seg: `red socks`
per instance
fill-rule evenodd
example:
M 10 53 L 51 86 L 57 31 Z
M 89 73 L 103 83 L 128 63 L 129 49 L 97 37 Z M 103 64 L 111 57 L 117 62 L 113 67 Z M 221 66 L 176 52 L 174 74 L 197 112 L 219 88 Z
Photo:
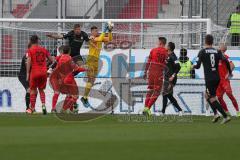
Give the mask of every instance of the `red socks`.
M 151 95 L 147 95 L 148 97 L 146 99 L 145 103 L 145 107 L 149 108 L 150 109 L 154 103 L 155 103 L 158 98 L 160 94 L 160 92 L 158 91 L 154 91 Z
M 227 92 L 227 95 L 230 99 L 231 100 L 234 107 L 237 112 L 239 111 L 238 103 L 237 102 L 234 96 L 232 95 L 234 94 L 228 94 Z M 224 97 L 218 97 L 218 99 L 224 110 L 227 112 L 229 111 L 225 102 L 223 98 Z
M 56 105 L 58 100 L 59 94 L 60 93 L 54 93 L 53 97 L 52 98 L 52 110 L 56 109 Z
M 45 104 L 45 92 L 44 91 L 40 91 L 42 92 L 38 92 L 40 93 L 40 97 L 42 104 Z
M 30 94 L 30 98 L 31 108 L 33 111 L 35 108 L 36 101 L 37 95 L 38 94 L 33 93 L 35 94 Z
M 239 111 L 239 109 L 238 104 L 234 96 L 232 95 L 234 94 L 227 94 L 230 99 L 231 100 L 234 107 L 237 112 Z
M 70 96 L 67 96 L 65 99 L 63 106 L 63 110 L 67 110 L 69 107 L 72 112 L 73 109 L 73 104 L 76 103 L 77 100 L 78 99 Z
M 145 103 L 145 107 L 146 105 L 147 107 L 150 100 L 152 93 L 153 92 L 148 91 L 146 95 Z
M 228 112 L 228 109 L 226 104 L 224 100 L 223 101 L 223 97 L 218 97 L 218 99 L 221 105 L 224 110 L 224 111 Z

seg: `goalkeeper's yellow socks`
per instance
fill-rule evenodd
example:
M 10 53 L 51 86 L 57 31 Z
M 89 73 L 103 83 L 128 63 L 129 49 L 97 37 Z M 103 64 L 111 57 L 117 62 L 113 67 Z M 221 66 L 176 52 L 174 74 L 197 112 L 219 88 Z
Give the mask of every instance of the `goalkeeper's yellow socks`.
M 92 84 L 88 82 L 86 85 L 84 94 L 84 98 L 87 99 L 92 87 Z

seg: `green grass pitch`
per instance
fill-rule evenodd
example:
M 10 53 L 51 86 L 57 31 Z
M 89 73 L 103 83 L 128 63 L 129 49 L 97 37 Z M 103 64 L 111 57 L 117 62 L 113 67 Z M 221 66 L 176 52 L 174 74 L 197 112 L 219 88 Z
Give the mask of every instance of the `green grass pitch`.
M 159 122 L 155 123 L 149 122 L 120 122 L 118 116 L 107 116 L 88 122 L 65 122 L 60 120 L 53 115 L 33 115 L 29 116 L 24 114 L 0 114 L 0 160 L 65 160 L 69 159 L 96 160 L 151 160 L 155 159 L 158 160 L 162 159 L 175 160 L 185 160 L 189 159 L 194 160 L 215 160 L 238 159 L 240 151 L 240 120 L 236 118 L 226 125 L 214 124 L 210 123 L 211 117 L 193 117 L 193 122 Z

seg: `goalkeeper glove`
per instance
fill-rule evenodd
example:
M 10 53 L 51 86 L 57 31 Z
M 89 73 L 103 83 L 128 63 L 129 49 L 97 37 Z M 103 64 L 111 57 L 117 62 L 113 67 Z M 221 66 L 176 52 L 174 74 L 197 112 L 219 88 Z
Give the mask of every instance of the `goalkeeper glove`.
M 106 33 L 108 30 L 108 24 L 106 22 L 103 28 L 103 33 Z
M 109 28 L 108 26 L 108 31 L 111 32 L 112 32 L 113 27 Z
M 108 24 L 108 31 L 111 32 L 112 32 L 114 24 L 110 22 Z

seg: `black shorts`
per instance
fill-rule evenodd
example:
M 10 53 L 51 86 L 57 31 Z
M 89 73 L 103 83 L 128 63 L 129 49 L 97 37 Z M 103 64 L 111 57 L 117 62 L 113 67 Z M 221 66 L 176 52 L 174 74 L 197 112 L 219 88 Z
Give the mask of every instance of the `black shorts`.
M 216 93 L 220 80 L 215 80 L 211 81 L 206 81 L 206 92 L 209 94 L 210 98 L 213 97 L 217 96 L 216 95 Z
M 26 91 L 29 87 L 29 83 L 30 82 L 26 81 L 26 76 L 18 76 L 18 78 L 20 82 L 23 86 L 25 89 Z
M 165 76 L 163 87 L 163 95 L 173 94 L 173 89 L 177 82 L 177 77 L 174 78 L 173 81 L 169 81 L 168 75 L 166 78 Z

